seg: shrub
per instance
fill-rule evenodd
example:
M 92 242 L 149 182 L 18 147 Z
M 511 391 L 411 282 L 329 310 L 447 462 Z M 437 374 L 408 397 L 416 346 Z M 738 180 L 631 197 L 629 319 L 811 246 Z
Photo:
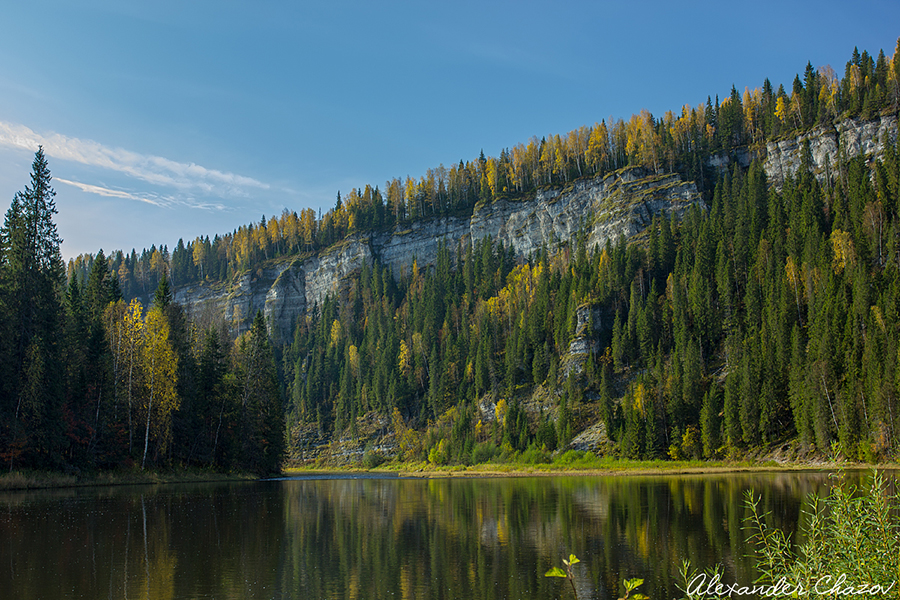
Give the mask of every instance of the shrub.
M 442 439 L 428 451 L 428 461 L 434 465 L 445 465 L 448 461 L 448 456 L 447 441 Z
M 580 462 L 585 459 L 588 453 L 578 450 L 570 449 L 565 452 L 556 459 L 555 463 L 562 465 L 571 465 L 577 462 Z
M 551 461 L 551 457 L 549 453 L 539 448 L 535 444 L 531 444 L 521 455 L 521 461 L 526 464 L 549 464 Z
M 900 506 L 897 495 L 889 493 L 883 477 L 876 470 L 868 490 L 863 492 L 841 480 L 823 500 L 813 497 L 804 531 L 807 541 L 795 550 L 788 536 L 781 530 L 768 528 L 765 515 L 759 512 L 759 498 L 748 492 L 746 503 L 750 511 L 748 523 L 760 557 L 758 567 L 764 583 L 774 584 L 784 577 L 795 590 L 798 585 L 809 593 L 831 590 L 842 576 L 847 576 L 839 588 L 860 590 L 862 586 L 888 586 L 900 576 L 900 522 L 897 511 Z
M 476 443 L 472 450 L 472 464 L 478 464 L 490 462 L 494 457 L 497 449 L 493 443 L 487 442 Z
M 365 468 L 372 469 L 377 467 L 384 463 L 386 459 L 380 452 L 375 449 L 374 445 L 370 442 L 366 447 L 362 459 L 362 463 Z

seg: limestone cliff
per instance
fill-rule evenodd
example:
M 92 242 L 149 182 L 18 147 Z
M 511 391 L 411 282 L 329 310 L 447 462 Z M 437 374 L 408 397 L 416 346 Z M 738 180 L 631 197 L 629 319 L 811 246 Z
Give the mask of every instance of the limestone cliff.
M 584 228 L 589 248 L 602 245 L 621 236 L 630 237 L 642 231 L 656 214 L 679 219 L 692 204 L 703 205 L 694 183 L 682 181 L 677 174 L 655 175 L 641 168 L 629 168 L 601 177 L 577 181 L 561 189 L 538 190 L 533 199 L 520 201 L 500 200 L 488 205 L 478 205 L 470 218 L 448 217 L 417 222 L 374 234 L 356 234 L 310 258 L 287 260 L 238 276 L 229 284 L 197 284 L 176 289 L 175 297 L 192 315 L 223 314 L 235 335 L 247 330 L 257 310 L 263 310 L 275 339 L 288 340 L 296 318 L 320 304 L 364 265 L 377 261 L 390 267 L 396 275 L 408 270 L 415 259 L 420 267 L 435 263 L 440 240 L 455 249 L 459 243 L 470 244 L 487 236 L 511 249 L 516 257 L 524 258 L 544 247 L 551 248 L 570 241 Z
M 656 175 L 642 168 L 627 168 L 605 176 L 577 181 L 562 188 L 537 190 L 532 199 L 515 201 L 503 199 L 487 205 L 478 205 L 469 218 L 445 217 L 397 226 L 391 231 L 354 235 L 308 259 L 283 259 L 251 273 L 244 273 L 227 284 L 198 284 L 177 289 L 174 297 L 196 316 L 223 314 L 235 335 L 247 330 L 257 310 L 264 310 L 275 339 L 288 340 L 297 317 L 313 309 L 363 266 L 377 261 L 391 268 L 396 277 L 409 270 L 414 258 L 420 267 L 435 263 L 439 241 L 444 240 L 450 248 L 472 243 L 487 236 L 513 250 L 515 256 L 523 259 L 543 247 L 551 248 L 571 240 L 584 228 L 590 248 L 622 236 L 629 238 L 641 232 L 657 213 L 678 218 L 693 204 L 703 204 L 695 185 L 674 174 Z M 764 148 L 743 148 L 709 159 L 710 166 L 725 171 L 733 159 L 746 167 L 754 157 L 762 155 L 768 178 L 776 190 L 801 167 L 803 142 L 809 140 L 813 170 L 822 182 L 842 157 L 879 156 L 886 142 L 895 143 L 898 130 L 897 116 L 891 115 L 868 121 L 846 119 L 828 127 L 820 127 L 798 137 L 769 142 Z
M 821 184 L 835 176 L 834 170 L 841 160 L 861 155 L 869 157 L 880 157 L 887 143 L 892 144 L 896 143 L 898 132 L 898 120 L 896 115 L 888 115 L 871 120 L 845 119 L 828 126 L 819 126 L 799 136 L 767 142 L 764 148 L 751 149 L 744 147 L 733 149 L 728 155 L 720 153 L 709 158 L 708 165 L 721 173 L 729 171 L 734 161 L 746 169 L 754 158 L 762 158 L 765 170 L 770 183 L 779 191 L 787 177 L 796 175 L 801 166 L 804 141 L 809 143 L 812 170 Z
M 800 167 L 802 159 L 802 149 L 804 141 L 809 141 L 812 169 L 821 182 L 833 175 L 833 170 L 840 160 L 839 149 L 844 157 L 865 156 L 880 156 L 884 149 L 886 143 L 896 143 L 898 128 L 897 116 L 890 115 L 867 121 L 845 119 L 830 127 L 817 127 L 808 133 L 795 138 L 771 142 L 766 144 L 765 169 L 771 183 L 779 190 L 787 177 L 795 175 Z

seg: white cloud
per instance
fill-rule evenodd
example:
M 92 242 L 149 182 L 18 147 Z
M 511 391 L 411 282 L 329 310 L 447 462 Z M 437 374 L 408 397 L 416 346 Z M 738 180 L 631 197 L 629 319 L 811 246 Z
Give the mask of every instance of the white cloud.
M 191 196 L 187 197 L 146 193 L 141 194 L 84 183 L 61 178 L 55 176 L 54 181 L 75 187 L 85 192 L 107 197 L 126 199 L 142 202 L 160 207 L 172 207 L 178 205 L 193 208 L 223 210 L 227 207 L 220 202 L 201 201 Z
M 60 182 L 80 189 L 85 192 L 107 197 L 127 199 L 144 202 L 158 206 L 163 206 L 162 203 L 121 190 L 115 190 L 94 185 L 78 182 L 56 177 L 54 181 Z
M 249 198 L 251 191 L 268 190 L 270 185 L 249 177 L 208 168 L 192 163 L 183 163 L 157 156 L 142 154 L 119 148 L 111 148 L 94 141 L 67 137 L 57 133 L 42 135 L 23 125 L 0 121 L 0 145 L 36 150 L 38 146 L 43 146 L 45 154 L 51 157 L 109 170 L 150 184 L 174 189 L 180 192 L 198 192 L 202 194 L 238 198 Z M 126 198 L 163 205 L 168 203 L 154 201 L 142 196 L 96 186 L 68 181 L 63 181 L 89 192 L 112 197 Z M 217 207 L 217 203 L 203 203 L 180 200 L 173 203 L 197 206 Z

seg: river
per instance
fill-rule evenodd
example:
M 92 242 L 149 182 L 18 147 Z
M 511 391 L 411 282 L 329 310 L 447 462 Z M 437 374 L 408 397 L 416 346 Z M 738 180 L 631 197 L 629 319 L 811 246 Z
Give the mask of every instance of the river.
M 746 513 L 744 492 L 755 489 L 774 525 L 794 532 L 805 517 L 801 511 L 809 493 L 826 494 L 833 475 L 823 472 L 764 472 L 707 475 L 540 477 L 418 479 L 353 477 L 301 478 L 253 482 L 128 486 L 1 493 L 0 503 L 0 596 L 20 600 L 76 598 L 229 599 L 336 598 L 431 598 L 466 599 L 573 598 L 565 579 L 543 577 L 545 572 L 573 553 L 582 560 L 574 569 L 579 598 L 617 599 L 623 592 L 621 580 L 637 576 L 646 580 L 640 590 L 654 600 L 678 597 L 679 567 L 686 558 L 698 569 L 721 563 L 725 581 L 750 583 L 755 579 L 754 560 L 742 526 Z

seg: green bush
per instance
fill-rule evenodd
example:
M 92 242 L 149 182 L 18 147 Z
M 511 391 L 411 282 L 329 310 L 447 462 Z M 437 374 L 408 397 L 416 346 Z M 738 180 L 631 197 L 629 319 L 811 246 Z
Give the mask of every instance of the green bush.
M 442 439 L 428 451 L 428 461 L 434 465 L 438 465 L 438 466 L 447 464 L 449 458 L 448 455 L 447 440 Z
M 788 535 L 767 525 L 766 515 L 759 512 L 760 499 L 751 493 L 747 494 L 747 505 L 750 511 L 748 522 L 759 556 L 758 568 L 762 576 L 761 581 L 773 585 L 783 577 L 796 590 L 798 585 L 809 594 L 832 590 L 842 577 L 839 590 L 854 589 L 838 595 L 884 596 L 871 586 L 889 586 L 900 577 L 900 525 L 898 496 L 889 492 L 883 477 L 876 471 L 867 490 L 860 490 L 842 480 L 833 487 L 829 495 L 822 500 L 812 496 L 807 523 L 803 529 L 807 542 L 795 549 Z M 872 593 L 861 592 L 866 585 Z
M 570 466 L 575 463 L 584 461 L 591 454 L 584 451 L 571 449 L 563 453 L 563 454 L 556 458 L 555 463 L 564 466 Z
M 851 596 L 884 599 L 896 596 L 900 567 L 900 496 L 890 493 L 882 475 L 875 471 L 868 489 L 860 490 L 841 479 L 824 499 L 811 495 L 806 522 L 801 531 L 807 541 L 801 545 L 794 544 L 790 535 L 768 525 L 770 513 L 760 513 L 761 499 L 750 490 L 745 501 L 749 513 L 743 530 L 756 545 L 758 578 L 754 583 L 747 582 L 747 588 L 757 597 L 832 598 Z M 683 561 L 680 574 L 687 600 L 723 599 L 704 583 L 721 581 L 723 569 L 721 564 L 701 574 L 692 569 L 689 561 Z
M 552 462 L 550 454 L 532 443 L 520 456 L 521 463 L 529 464 L 548 464 Z
M 489 463 L 494 457 L 497 449 L 494 443 L 486 442 L 484 443 L 476 443 L 472 450 L 472 464 L 476 464 Z
M 377 467 L 384 463 L 386 459 L 382 454 L 375 449 L 373 444 L 371 443 L 367 445 L 363 454 L 362 461 L 363 466 L 368 469 L 372 469 Z

